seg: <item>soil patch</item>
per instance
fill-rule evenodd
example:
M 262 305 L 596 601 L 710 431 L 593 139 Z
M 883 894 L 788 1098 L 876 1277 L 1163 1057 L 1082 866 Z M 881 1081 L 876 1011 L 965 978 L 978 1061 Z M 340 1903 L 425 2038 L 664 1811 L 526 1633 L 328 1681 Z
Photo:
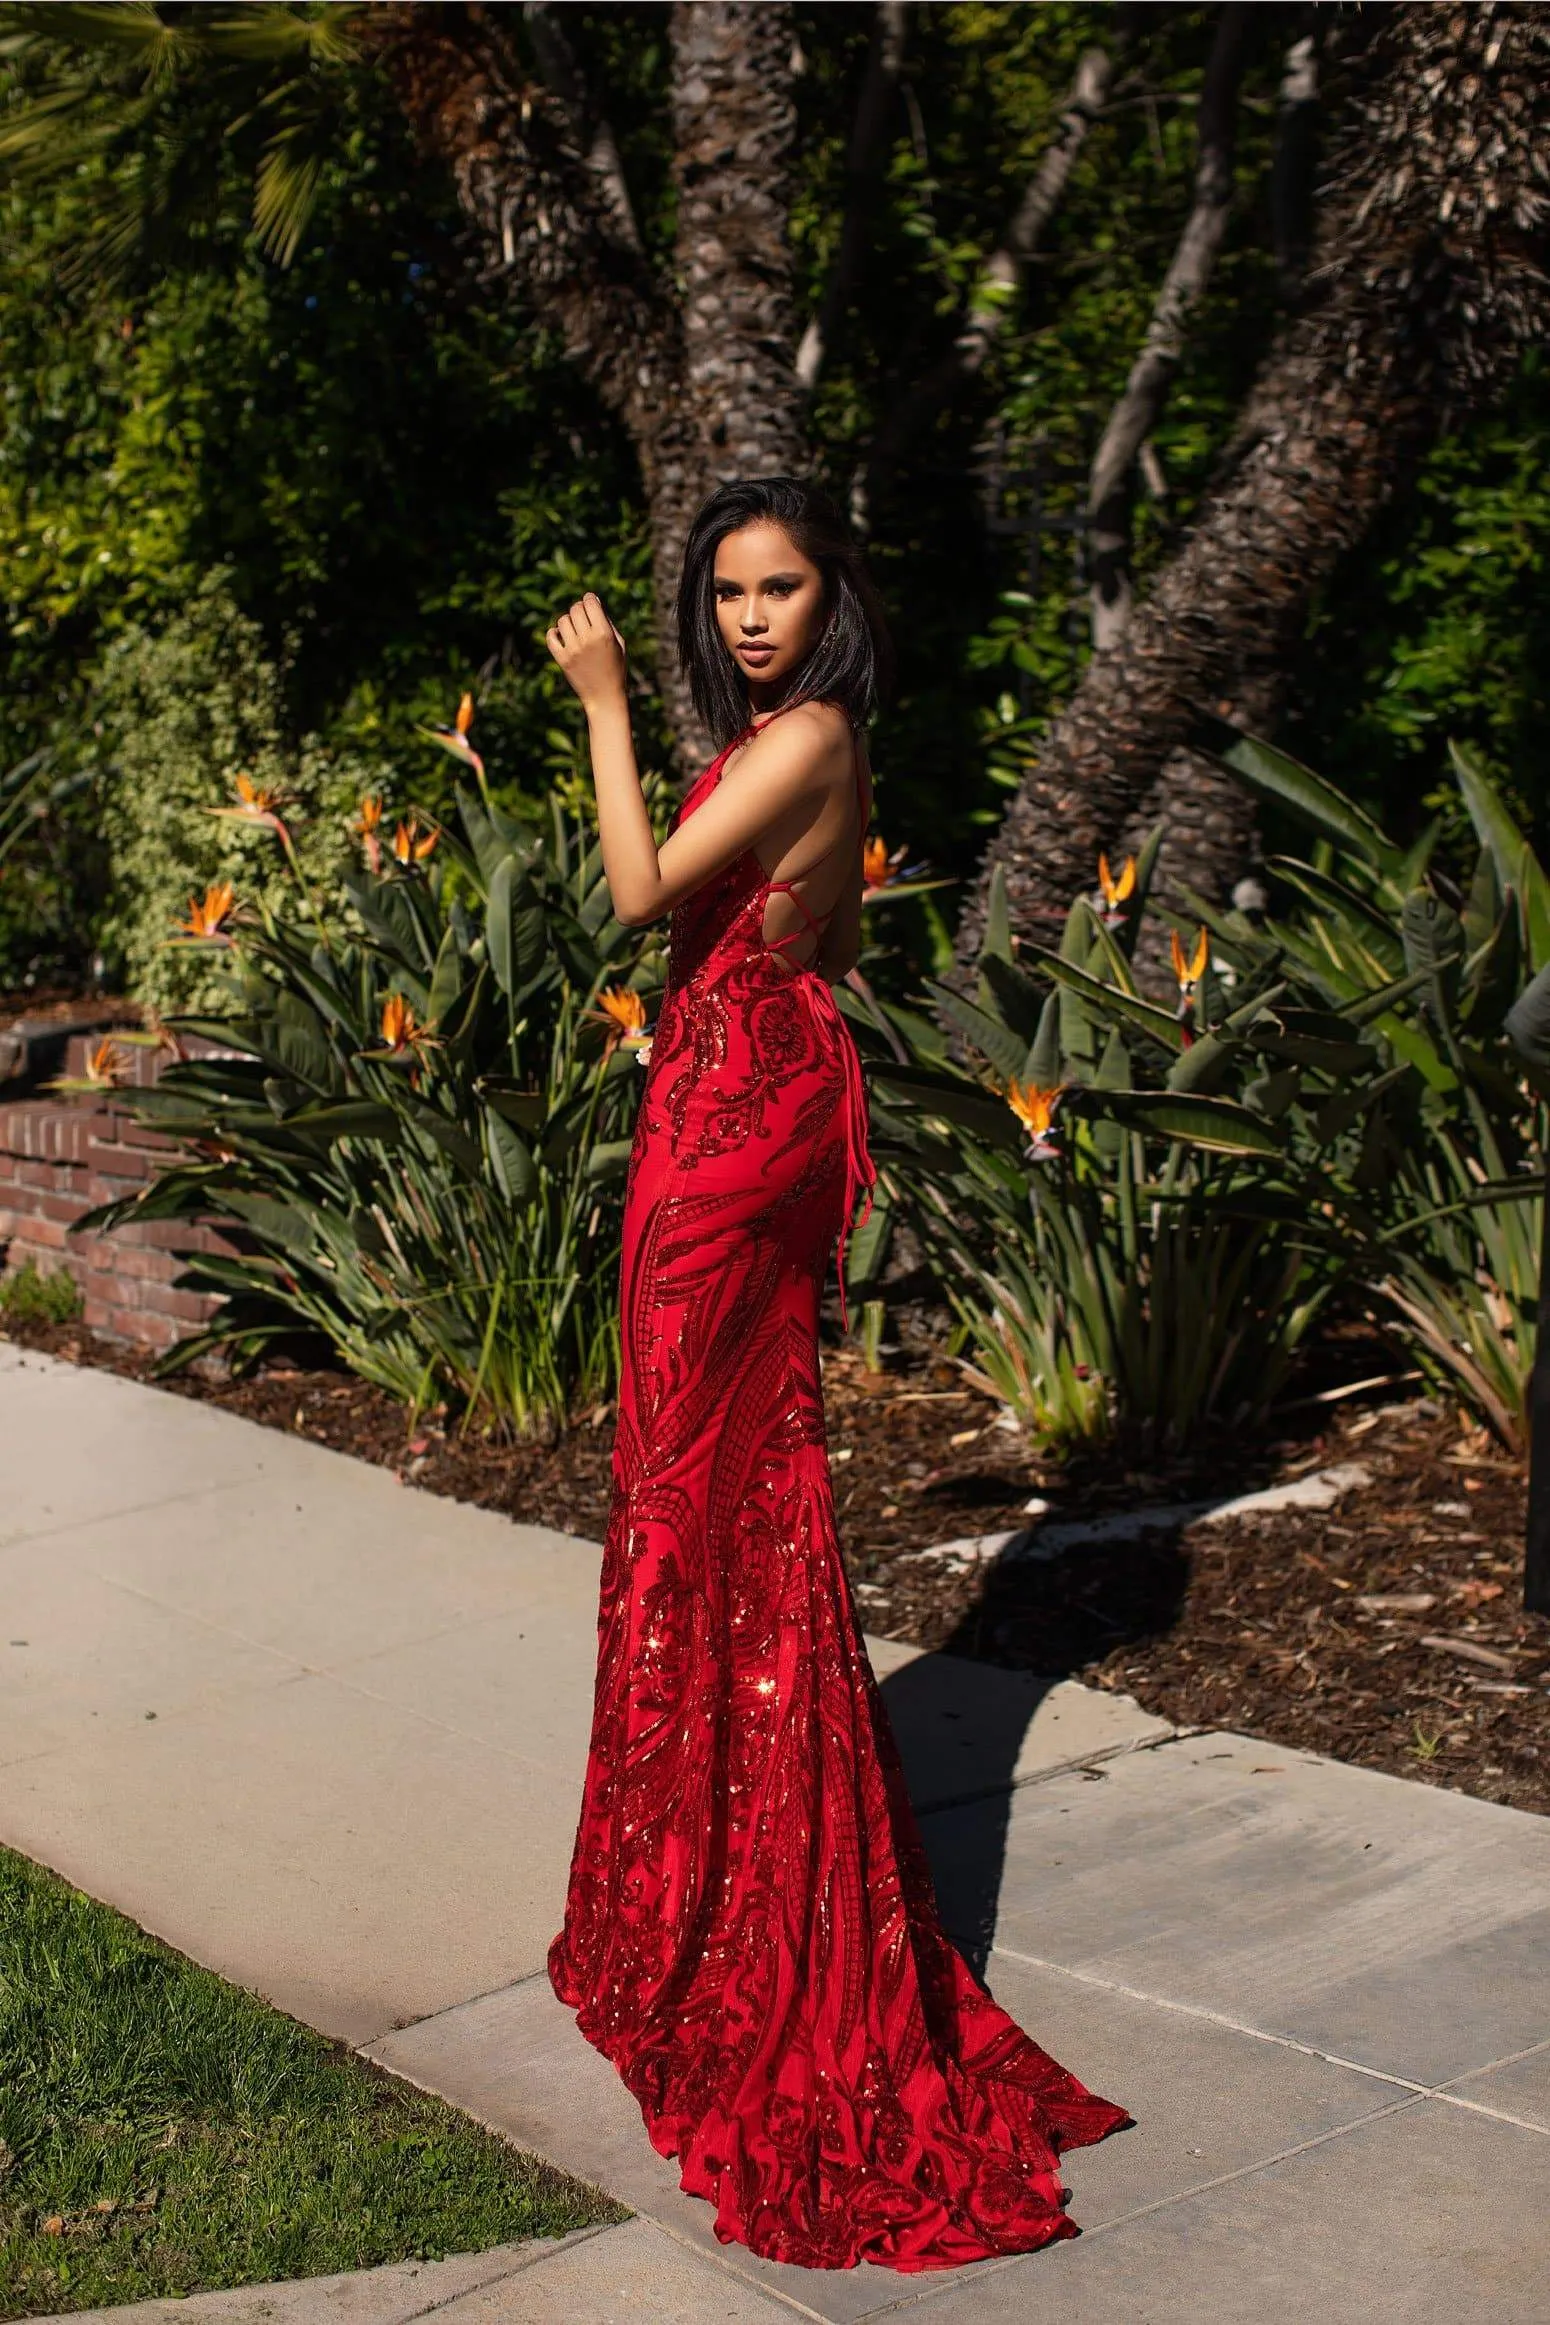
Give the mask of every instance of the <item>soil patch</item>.
M 1126 1693 L 1182 1725 L 1223 1727 L 1527 1809 L 1550 1812 L 1550 1619 L 1524 1614 L 1520 1595 L 1525 1487 L 1521 1466 L 1432 1398 L 1309 1405 L 1282 1430 L 1207 1460 L 1142 1467 L 1114 1453 L 1060 1463 L 1036 1456 L 953 1364 L 914 1347 L 873 1375 L 843 1346 L 824 1351 L 825 1399 L 838 1524 L 863 1620 L 873 1633 Z M 340 1372 L 273 1364 L 244 1381 L 174 1376 L 161 1385 L 391 1469 L 408 1483 L 599 1541 L 609 1516 L 613 1408 L 583 1414 L 556 1448 L 494 1444 L 431 1416 L 411 1432 L 392 1398 Z M 1049 1524 L 1214 1497 L 1354 1462 L 1368 1477 L 1329 1508 L 1156 1529 L 1135 1540 L 1085 1545 L 1046 1562 L 953 1561 L 915 1555 L 949 1540 L 1029 1527 L 1031 1498 L 1047 1503 Z M 10 1326 L 13 1339 L 145 1381 L 153 1360 L 65 1325 Z

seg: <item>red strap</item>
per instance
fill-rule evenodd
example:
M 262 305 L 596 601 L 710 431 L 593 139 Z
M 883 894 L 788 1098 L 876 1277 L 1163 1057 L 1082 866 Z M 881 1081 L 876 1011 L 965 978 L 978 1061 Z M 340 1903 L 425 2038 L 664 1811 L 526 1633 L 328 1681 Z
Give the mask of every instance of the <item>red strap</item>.
M 784 893 L 789 895 L 814 935 L 822 938 L 827 921 L 831 919 L 838 906 L 832 907 L 823 915 L 815 917 L 810 911 L 791 880 L 766 880 L 764 884 L 765 893 Z M 791 931 L 789 937 L 773 940 L 772 943 L 785 943 L 805 932 Z
M 851 1225 L 864 1227 L 873 1207 L 872 1189 L 878 1174 L 870 1152 L 866 1091 L 858 1051 L 828 982 L 811 970 L 800 978 L 803 988 L 811 995 L 815 1011 L 833 1029 L 846 1080 L 845 1107 L 846 1169 L 844 1200 L 837 1252 L 837 1262 L 842 1329 L 849 1330 L 845 1280 L 845 1244 Z M 858 1187 L 865 1195 L 866 1207 L 860 1219 L 853 1222 L 851 1216 Z

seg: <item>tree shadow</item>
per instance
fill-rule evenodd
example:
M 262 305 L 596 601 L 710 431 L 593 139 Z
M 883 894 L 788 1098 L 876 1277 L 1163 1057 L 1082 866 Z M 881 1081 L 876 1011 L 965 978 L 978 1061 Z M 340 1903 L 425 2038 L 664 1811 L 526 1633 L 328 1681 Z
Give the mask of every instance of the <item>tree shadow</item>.
M 1165 1633 L 1179 1617 L 1190 1565 L 1176 1527 L 1039 1562 L 1017 1562 L 991 1567 L 971 1605 L 933 1649 L 887 1670 L 881 1681 L 883 1698 L 897 1736 L 948 1931 L 977 1975 L 984 1979 L 994 1936 L 1019 1767 L 1029 1735 L 1053 1687 L 1121 1647 Z

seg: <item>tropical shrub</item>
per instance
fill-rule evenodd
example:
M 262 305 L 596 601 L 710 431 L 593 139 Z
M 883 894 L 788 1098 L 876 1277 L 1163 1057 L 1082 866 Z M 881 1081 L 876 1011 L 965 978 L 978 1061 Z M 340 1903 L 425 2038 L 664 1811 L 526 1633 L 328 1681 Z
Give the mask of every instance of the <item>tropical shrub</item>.
M 913 1050 L 909 1064 L 874 1064 L 882 1145 L 910 1164 L 884 1168 L 885 1202 L 905 1202 L 986 1380 L 1040 1437 L 1060 1441 L 1131 1432 L 1157 1448 L 1180 1450 L 1211 1429 L 1261 1416 L 1280 1391 L 1311 1326 L 1350 1268 L 1350 1229 L 1327 1189 L 1355 1159 L 1366 1110 L 1381 1090 L 1385 1059 L 1369 1028 L 1413 989 L 1412 977 L 1337 1005 L 1313 1007 L 1270 960 L 1243 975 L 1211 952 L 1203 929 L 1173 947 L 1179 999 L 1171 1011 L 1140 992 L 1132 963 L 1160 833 L 1139 857 L 1072 908 L 1058 949 L 1013 939 L 1001 884 L 995 885 L 974 998 L 935 984 L 936 1027 L 889 1013 Z M 948 1028 L 970 1052 L 967 1066 L 949 1056 Z
M 1407 852 L 1333 785 L 1261 741 L 1215 725 L 1200 737 L 1252 788 L 1295 816 L 1316 838 L 1312 858 L 1273 857 L 1270 867 L 1313 908 L 1305 919 L 1254 923 L 1239 913 L 1217 916 L 1192 897 L 1218 948 L 1246 973 L 1291 972 L 1328 1007 L 1344 1008 L 1400 974 L 1413 980 L 1413 1006 L 1374 1019 L 1389 1062 L 1343 1197 L 1371 1307 L 1431 1378 L 1458 1396 L 1511 1447 L 1523 1444 L 1525 1399 L 1535 1351 L 1547 1099 L 1550 1095 L 1550 994 L 1541 980 L 1550 964 L 1550 881 L 1474 754 L 1454 748 L 1452 770 L 1479 849 L 1467 888 L 1436 862 L 1437 827 Z
M 174 1017 L 171 1032 L 206 1036 L 219 1053 L 172 1064 L 154 1090 L 125 1092 L 125 1103 L 190 1150 L 142 1195 L 94 1214 L 94 1227 L 145 1217 L 213 1221 L 238 1242 L 238 1257 L 194 1256 L 179 1282 L 223 1297 L 214 1321 L 171 1352 L 172 1365 L 219 1348 L 241 1365 L 299 1326 L 323 1335 L 348 1366 L 418 1408 L 444 1398 L 488 1426 L 552 1437 L 576 1403 L 607 1396 L 617 1374 L 616 1270 L 625 1163 L 661 960 L 654 945 L 613 918 L 596 838 L 552 801 L 546 825 L 500 811 L 466 738 L 467 708 L 444 738 L 475 773 L 479 789 L 460 791 L 456 826 L 409 811 L 394 821 L 374 794 L 356 819 L 367 865 L 344 879 L 350 909 L 334 914 L 310 896 L 292 855 L 286 907 L 242 905 L 225 884 L 208 891 L 187 941 L 222 966 L 222 1014 Z

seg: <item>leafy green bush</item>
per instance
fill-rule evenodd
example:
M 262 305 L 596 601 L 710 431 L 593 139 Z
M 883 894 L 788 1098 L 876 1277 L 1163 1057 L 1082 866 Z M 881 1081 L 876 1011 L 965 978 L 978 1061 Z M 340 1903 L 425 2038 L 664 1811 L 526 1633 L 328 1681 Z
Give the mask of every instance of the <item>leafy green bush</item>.
M 1014 940 L 996 890 L 975 997 L 933 986 L 939 1024 L 893 1009 L 878 1013 L 896 1057 L 873 1062 L 882 1147 L 912 1167 L 883 1164 L 880 1215 L 902 1205 L 934 1260 L 984 1376 L 1040 1435 L 1062 1440 L 1127 1427 L 1164 1446 L 1266 1411 L 1315 1320 L 1337 1299 L 1375 1319 L 1425 1372 L 1517 1448 L 1534 1356 L 1550 1072 L 1550 881 L 1474 756 L 1453 752 L 1460 802 L 1480 845 L 1467 890 L 1436 861 L 1436 830 L 1406 851 L 1336 787 L 1259 740 L 1208 721 L 1195 740 L 1316 836 L 1310 858 L 1272 858 L 1300 913 L 1217 912 L 1193 895 L 1171 918 L 1179 1003 L 1173 1012 L 1139 992 L 1131 965 L 1156 846 L 1072 910 L 1059 949 Z M 978 1061 L 968 1072 L 948 1056 L 948 1027 Z
M 518 1434 L 554 1434 L 574 1404 L 607 1395 L 618 1373 L 616 1279 L 623 1186 L 648 1018 L 662 968 L 659 946 L 614 919 L 596 839 L 552 800 L 546 829 L 496 808 L 466 742 L 451 738 L 479 775 L 480 795 L 460 792 L 458 830 L 406 813 L 389 843 L 376 800 L 361 815 L 371 869 L 346 876 L 352 927 L 320 910 L 295 871 L 284 907 L 245 908 L 220 892 L 211 899 L 205 957 L 224 956 L 225 1014 L 174 1019 L 227 1053 L 174 1064 L 154 1090 L 125 1092 L 125 1104 L 194 1150 L 138 1197 L 107 1207 L 82 1225 L 111 1226 L 129 1218 L 212 1219 L 241 1244 L 240 1257 L 197 1256 L 179 1281 L 224 1296 L 216 1320 L 173 1350 L 168 1364 L 220 1347 L 243 1363 L 298 1325 L 322 1333 L 351 1368 L 420 1408 L 436 1397 Z
M 1415 1006 L 1373 1020 L 1390 1062 L 1341 1193 L 1373 1309 L 1429 1376 L 1458 1396 L 1512 1448 L 1524 1442 L 1526 1392 L 1534 1358 L 1550 1048 L 1534 1037 L 1547 1015 L 1544 993 L 1531 987 L 1513 1014 L 1522 1036 L 1515 1049 L 1505 1023 L 1525 981 L 1550 965 L 1550 881 L 1473 753 L 1452 751 L 1455 784 L 1479 845 L 1470 885 L 1462 889 L 1434 862 L 1436 827 L 1406 852 L 1335 786 L 1261 741 L 1218 727 L 1203 734 L 1240 778 L 1314 832 L 1313 859 L 1272 858 L 1272 868 L 1314 908 L 1311 919 L 1254 925 L 1239 914 L 1217 916 L 1199 907 L 1222 951 L 1251 973 L 1291 972 L 1329 1007 L 1346 1008 L 1386 977 L 1409 976 Z
M 210 954 L 167 944 L 195 897 L 218 880 L 233 881 L 253 903 L 282 903 L 288 875 L 263 824 L 224 818 L 237 776 L 285 802 L 303 868 L 314 881 L 335 881 L 348 860 L 347 813 L 375 775 L 368 765 L 329 753 L 316 740 L 288 741 L 281 672 L 265 653 L 258 626 L 238 612 L 222 570 L 209 575 L 180 614 L 157 630 L 134 626 L 113 642 L 104 658 L 96 707 L 103 740 L 102 831 L 110 853 L 113 885 L 100 935 L 105 952 L 121 962 L 128 990 L 162 1011 L 213 1006 L 220 986 Z
M 1131 963 L 1159 835 L 1100 899 L 1076 901 L 1058 951 L 1011 938 L 1003 885 L 996 881 L 975 998 L 933 986 L 938 1013 L 976 1053 L 977 1075 L 952 1065 L 942 1036 L 923 1044 L 916 1023 L 910 1066 L 875 1066 L 885 1144 L 910 1154 L 911 1172 L 888 1171 L 890 1200 L 905 1199 L 988 1382 L 1040 1437 L 1059 1442 L 1124 1431 L 1166 1450 L 1264 1414 L 1350 1261 L 1347 1225 L 1325 1199 L 1381 1079 L 1384 1058 L 1367 1030 L 1375 1013 L 1404 995 L 1404 979 L 1381 996 L 1313 1010 L 1270 963 L 1242 978 L 1198 941 L 1175 948 L 1180 1004 L 1170 1012 L 1139 992 Z
M 49 1322 L 64 1323 L 75 1320 L 83 1312 L 84 1300 L 80 1288 L 66 1269 L 57 1269 L 46 1275 L 29 1259 L 15 1271 L 0 1278 L 0 1315 L 19 1323 Z

